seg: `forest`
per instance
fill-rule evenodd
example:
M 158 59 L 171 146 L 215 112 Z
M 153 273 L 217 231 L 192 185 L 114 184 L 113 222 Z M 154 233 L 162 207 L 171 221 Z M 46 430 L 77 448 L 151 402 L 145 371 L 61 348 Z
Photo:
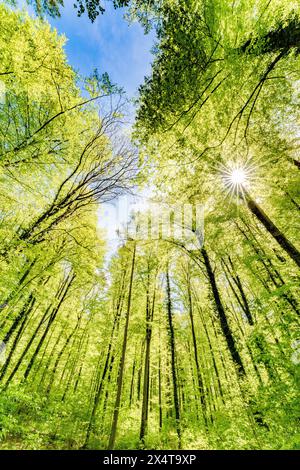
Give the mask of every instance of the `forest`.
M 83 77 L 70 65 L 65 49 L 65 39 L 50 25 L 49 18 L 58 18 L 64 9 L 63 0 L 29 0 L 29 13 L 10 0 L 0 5 L 0 449 L 110 449 L 291 450 L 300 449 L 300 111 L 300 2 L 289 0 L 176 0 L 74 1 L 80 20 L 106 22 L 106 4 L 125 12 L 125 22 L 138 22 L 146 34 L 155 34 L 151 72 L 140 85 L 134 105 L 135 122 L 129 129 L 126 123 L 131 104 L 119 84 L 113 82 L 106 71 L 95 69 Z M 115 204 L 121 196 L 130 198 L 146 193 L 149 203 L 130 213 L 128 221 L 117 229 L 117 248 L 109 249 L 106 233 L 99 221 L 103 204 Z

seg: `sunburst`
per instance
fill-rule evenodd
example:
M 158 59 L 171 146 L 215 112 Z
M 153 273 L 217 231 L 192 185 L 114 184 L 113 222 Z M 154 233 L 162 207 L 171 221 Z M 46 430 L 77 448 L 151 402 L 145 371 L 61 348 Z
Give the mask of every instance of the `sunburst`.
M 224 186 L 227 191 L 227 195 L 229 195 L 230 199 L 235 196 L 237 200 L 241 197 L 244 198 L 247 190 L 253 180 L 255 168 L 253 163 L 252 163 L 248 162 L 229 162 L 225 165 L 221 165 L 220 171 Z

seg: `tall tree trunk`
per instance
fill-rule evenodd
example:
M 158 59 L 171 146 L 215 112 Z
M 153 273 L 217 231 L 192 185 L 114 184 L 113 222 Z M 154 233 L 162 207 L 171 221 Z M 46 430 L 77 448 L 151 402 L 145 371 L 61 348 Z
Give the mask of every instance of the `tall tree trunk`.
M 144 368 L 143 394 L 142 411 L 141 417 L 140 438 L 141 443 L 144 445 L 144 440 L 147 429 L 148 418 L 149 396 L 149 387 L 150 365 L 150 354 L 152 331 L 152 325 L 154 313 L 155 303 L 156 288 L 154 283 L 152 305 L 150 305 L 150 274 L 148 271 L 147 281 L 146 304 L 146 336 L 145 338 L 146 346 Z
M 107 379 L 106 388 L 103 406 L 102 413 L 102 422 L 100 430 L 100 432 L 103 432 L 104 425 L 106 414 L 107 407 L 109 396 L 109 387 L 111 382 L 113 367 L 115 358 L 114 354 L 111 359 L 109 368 L 108 373 Z
M 57 306 L 54 309 L 51 314 L 46 327 L 40 339 L 34 352 L 24 373 L 24 380 L 26 380 L 34 364 L 39 352 L 48 333 L 50 328 L 52 325 L 58 313 L 60 308 L 63 303 L 68 292 L 76 276 L 73 272 L 68 277 L 65 283 L 65 287 Z
M 47 376 L 50 364 L 57 346 L 59 343 L 60 337 L 58 337 L 54 343 L 48 355 L 49 356 L 47 359 L 46 363 L 43 368 L 44 369 L 41 375 L 41 376 L 38 387 L 42 387 Z M 32 377 L 38 376 L 37 375 L 42 365 L 47 352 L 48 352 L 48 348 L 51 343 L 55 330 L 53 329 L 51 333 L 48 335 L 48 339 L 45 345 L 43 353 L 35 372 L 36 373 L 32 373 Z
M 34 258 L 27 266 L 24 271 L 16 286 L 11 292 L 5 300 L 1 302 L 1 307 L 3 308 L 8 305 L 20 288 L 25 281 L 34 265 L 36 262 L 36 258 Z
M 168 324 L 169 342 L 171 353 L 171 364 L 173 387 L 173 395 L 175 416 L 176 428 L 178 440 L 178 448 L 181 449 L 181 429 L 180 414 L 179 401 L 178 390 L 176 364 L 175 339 L 173 320 L 172 302 L 171 295 L 170 279 L 169 275 L 169 271 L 167 268 L 166 275 L 166 284 L 167 304 Z
M 123 382 L 123 377 L 125 362 L 127 343 L 128 332 L 132 293 L 133 282 L 135 263 L 136 247 L 136 243 L 134 240 L 133 245 L 133 251 L 132 258 L 131 271 L 129 285 L 128 299 L 127 306 L 126 317 L 123 340 L 122 351 L 119 367 L 117 381 L 117 391 L 115 403 L 114 408 L 113 419 L 112 423 L 110 436 L 109 441 L 108 448 L 112 450 L 114 448 L 118 421 L 120 404 Z
M 130 390 L 129 401 L 129 407 L 131 407 L 131 406 L 134 401 L 134 388 L 135 376 L 136 364 L 137 360 L 135 355 L 133 362 L 131 378 Z
M 37 334 L 45 320 L 46 320 L 48 314 L 51 308 L 51 305 L 49 305 L 44 314 L 41 318 L 30 339 L 18 360 L 11 373 L 6 382 L 7 387 L 18 370 L 23 361 L 23 360 L 35 339 Z M 56 300 L 60 305 L 61 296 L 63 295 L 63 291 L 64 287 L 66 284 L 66 282 L 63 282 L 58 289 L 56 296 Z M 53 308 L 52 307 L 52 312 L 50 314 L 50 318 L 54 311 L 55 312 L 57 308 L 57 306 Z
M 113 342 L 114 337 L 120 318 L 123 299 L 127 268 L 125 267 L 122 274 L 122 278 L 120 290 L 118 295 L 115 314 L 107 352 L 104 366 L 101 378 L 96 380 L 96 388 L 92 404 L 92 410 L 87 429 L 84 443 L 82 448 L 86 448 L 88 445 L 91 433 L 92 432 L 95 418 L 101 395 L 105 378 L 108 371 L 111 358 Z M 102 353 L 99 357 L 98 366 L 100 372 L 100 364 L 102 357 Z
M 140 357 L 139 366 L 137 374 L 137 399 L 138 403 L 140 401 L 141 393 L 142 372 L 143 368 L 143 363 L 145 348 L 145 343 L 144 338 L 142 341 Z
M 5 375 L 8 368 L 10 364 L 12 357 L 15 352 L 17 345 L 22 334 L 23 333 L 28 314 L 32 309 L 34 305 L 35 301 L 35 299 L 31 293 L 30 295 L 23 307 L 23 308 L 19 315 L 21 322 L 19 329 L 15 337 L 8 356 L 4 364 L 0 374 L 0 380 L 2 380 Z M 13 330 L 10 330 L 10 335 L 12 334 L 17 327 L 16 323 Z M 6 340 L 3 341 L 6 342 L 9 338 Z M 19 318 L 18 320 L 18 325 L 19 323 Z
M 162 386 L 161 367 L 161 339 L 160 324 L 159 326 L 159 342 L 158 361 L 158 395 L 159 404 L 158 402 L 159 408 L 159 428 L 161 431 L 162 427 L 163 418 L 162 411 Z
M 72 332 L 70 333 L 65 341 L 63 346 L 57 355 L 54 365 L 53 365 L 51 373 L 48 375 L 50 376 L 47 387 L 46 392 L 47 396 L 49 394 L 54 381 L 56 371 L 61 358 L 66 350 L 71 339 L 73 338 L 77 331 L 80 325 L 80 318 L 79 318 Z
M 272 292 L 268 284 L 273 285 L 277 288 L 286 285 L 282 277 L 274 265 L 272 261 L 259 243 L 253 231 L 247 222 L 242 219 L 242 221 L 250 235 L 237 224 L 236 225 L 239 230 L 243 235 L 250 245 L 258 257 L 260 262 L 263 266 L 268 276 L 268 282 L 264 281 L 260 276 L 258 270 L 254 273 L 260 280 L 263 285 L 268 292 Z M 296 299 L 290 291 L 282 292 L 282 296 L 286 302 L 290 305 L 297 315 L 300 316 L 300 312 L 299 305 Z
M 204 387 L 200 369 L 196 336 L 194 322 L 193 303 L 191 289 L 191 284 L 190 273 L 188 270 L 187 277 L 187 289 L 189 309 L 189 315 L 191 326 L 194 357 L 196 367 L 198 387 L 201 405 L 205 426 L 207 426 L 207 419 L 206 400 Z
M 272 29 L 261 36 L 255 37 L 251 37 L 237 50 L 241 53 L 252 54 L 258 55 L 259 54 L 267 54 L 282 51 L 286 53 L 295 48 L 298 53 L 300 52 L 300 25 L 297 17 L 290 17 L 288 21 L 280 24 L 275 28 Z
M 251 197 L 247 191 L 244 192 L 247 204 L 247 205 L 252 214 L 256 216 L 258 220 L 262 223 L 265 228 L 282 248 L 296 264 L 300 267 L 300 252 L 285 236 L 279 229 L 272 221 L 262 209 Z
M 225 404 L 223 391 L 219 372 L 216 361 L 215 355 L 212 344 L 210 336 L 207 325 L 204 318 L 199 304 L 199 300 L 194 288 L 193 293 L 196 300 L 196 306 L 200 317 L 201 323 L 204 329 L 210 352 L 214 370 L 217 379 L 220 396 L 224 404 Z
M 236 272 L 232 261 L 230 256 L 228 256 L 228 260 L 231 268 L 231 270 L 225 260 L 223 258 L 222 261 L 223 265 L 227 271 L 228 274 L 231 278 L 238 289 L 240 296 L 237 294 L 228 276 L 228 281 L 233 292 L 238 301 L 239 304 L 243 310 L 248 321 L 251 326 L 255 324 L 252 315 L 247 298 L 241 280 L 239 276 Z
M 11 337 L 17 329 L 20 324 L 23 323 L 23 320 L 28 318 L 29 313 L 31 312 L 33 307 L 35 303 L 35 299 L 33 299 L 33 295 L 32 292 L 26 300 L 22 308 L 17 315 L 14 320 L 8 331 L 6 333 L 3 339 L 3 342 L 6 343 L 10 340 Z
M 78 350 L 78 356 L 80 359 L 80 363 L 77 375 L 75 381 L 73 391 L 73 393 L 76 393 L 80 381 L 83 368 L 84 367 L 85 359 L 88 349 L 89 341 L 89 337 L 88 333 L 86 336 L 86 333 L 84 329 L 83 335 L 80 340 L 80 346 Z
M 235 340 L 232 334 L 221 299 L 214 274 L 207 251 L 203 246 L 201 249 L 201 253 L 203 257 L 206 269 L 207 274 L 209 281 L 215 304 L 218 315 L 220 322 L 221 329 L 225 338 L 227 345 L 233 361 L 236 365 L 238 371 L 240 375 L 245 375 L 245 370 L 239 353 L 236 346 Z

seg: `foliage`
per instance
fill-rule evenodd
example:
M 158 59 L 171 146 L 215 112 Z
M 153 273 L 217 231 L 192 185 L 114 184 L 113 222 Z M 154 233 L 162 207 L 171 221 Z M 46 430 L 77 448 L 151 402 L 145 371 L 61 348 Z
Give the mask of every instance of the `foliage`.
M 227 0 L 166 2 L 115 2 L 115 7 L 130 3 L 131 13 L 147 27 L 156 26 L 158 39 L 152 73 L 140 89 L 135 135 L 140 158 L 120 127 L 124 111 L 125 93 L 104 74 L 94 71 L 89 78 L 78 77 L 69 65 L 63 51 L 64 40 L 43 21 L 0 7 L 0 71 L 6 94 L 0 105 L 0 147 L 1 221 L 0 338 L 6 347 L 0 374 L 0 447 L 21 449 L 138 448 L 163 449 L 299 449 L 299 265 L 299 77 L 299 7 L 295 2 L 254 0 L 234 2 Z M 151 186 L 159 206 L 205 205 L 205 238 L 195 237 L 194 223 L 187 227 L 181 213 L 174 214 L 191 236 L 178 240 L 174 227 L 167 236 L 162 237 L 162 222 L 156 235 L 145 239 L 140 226 L 149 227 L 147 209 L 131 218 L 136 225 L 136 237 L 120 236 L 118 248 L 107 256 L 104 233 L 98 229 L 99 203 L 111 201 L 137 184 Z M 88 3 L 91 20 L 101 8 L 100 2 Z M 51 14 L 58 14 L 60 3 L 51 3 Z M 49 13 L 48 1 L 40 8 Z

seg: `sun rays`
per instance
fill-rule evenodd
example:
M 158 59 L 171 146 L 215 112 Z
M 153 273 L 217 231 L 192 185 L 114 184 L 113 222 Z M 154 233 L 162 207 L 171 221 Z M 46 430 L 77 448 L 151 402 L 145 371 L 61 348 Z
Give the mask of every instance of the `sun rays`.
M 219 173 L 220 173 L 224 188 L 226 191 L 226 197 L 229 196 L 230 200 L 236 198 L 237 202 L 241 198 L 245 199 L 245 195 L 247 190 L 253 182 L 255 178 L 255 173 L 256 165 L 252 162 L 248 161 L 242 162 L 235 161 L 235 162 L 230 161 L 225 165 L 221 164 L 219 168 Z

